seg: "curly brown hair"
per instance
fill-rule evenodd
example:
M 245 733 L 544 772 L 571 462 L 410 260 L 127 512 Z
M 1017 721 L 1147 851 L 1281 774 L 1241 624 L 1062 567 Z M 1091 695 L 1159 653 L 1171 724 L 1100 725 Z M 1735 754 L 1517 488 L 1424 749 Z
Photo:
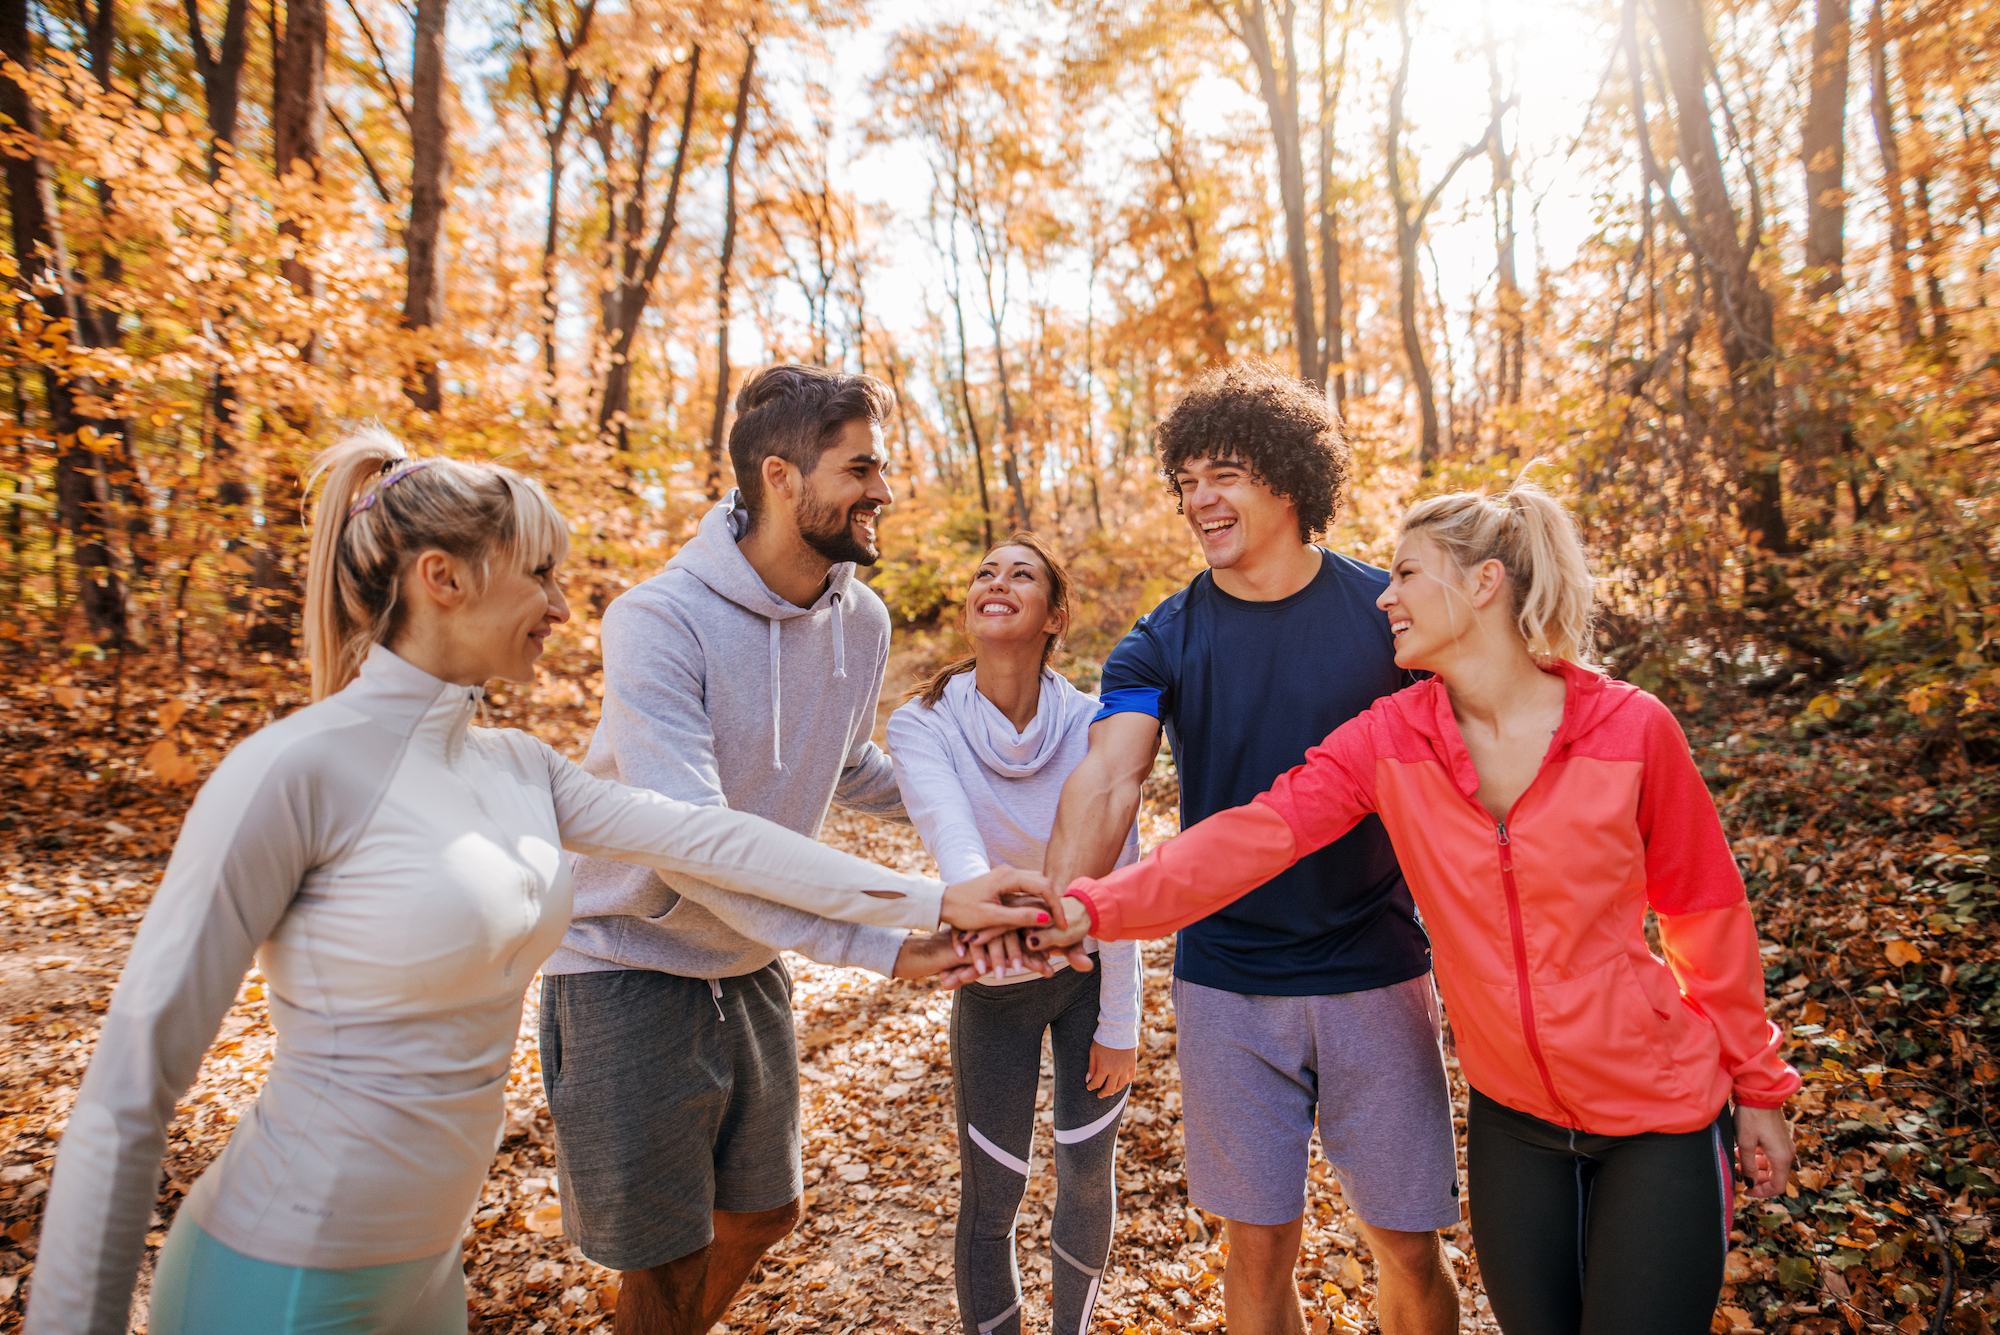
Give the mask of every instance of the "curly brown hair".
M 1296 506 L 1302 541 L 1309 542 L 1326 530 L 1338 513 L 1353 456 L 1337 417 L 1322 391 L 1269 362 L 1246 358 L 1199 376 L 1158 425 L 1154 437 L 1160 472 L 1180 514 L 1185 512 L 1176 473 L 1189 462 L 1201 459 L 1232 460 L 1246 465 L 1254 478 Z

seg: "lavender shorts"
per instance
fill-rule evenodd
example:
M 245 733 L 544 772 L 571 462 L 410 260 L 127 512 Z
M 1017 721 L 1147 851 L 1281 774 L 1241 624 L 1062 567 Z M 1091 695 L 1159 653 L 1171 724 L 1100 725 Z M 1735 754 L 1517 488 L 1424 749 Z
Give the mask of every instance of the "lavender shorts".
M 1459 1188 L 1448 1085 L 1440 1044 L 1439 1004 L 1429 973 L 1405 982 L 1370 991 L 1322 996 L 1256 996 L 1223 991 L 1177 979 L 1173 983 L 1190 1199 L 1197 1208 L 1246 1224 L 1279 1226 L 1305 1211 L 1309 1149 L 1316 1122 L 1322 1148 L 1353 1211 L 1373 1227 L 1414 1232 L 1447 1228 L 1460 1221 Z

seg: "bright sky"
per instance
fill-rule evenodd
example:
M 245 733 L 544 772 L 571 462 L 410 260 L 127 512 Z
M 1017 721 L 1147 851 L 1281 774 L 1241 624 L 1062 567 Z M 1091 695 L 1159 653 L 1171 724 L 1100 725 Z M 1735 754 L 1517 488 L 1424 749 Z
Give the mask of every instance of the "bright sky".
M 1596 207 L 1585 171 L 1589 150 L 1567 158 L 1604 73 L 1616 34 L 1577 0 L 1418 0 L 1416 47 L 1408 109 L 1424 190 L 1468 141 L 1481 133 L 1488 118 L 1488 74 L 1481 44 L 1488 9 L 1502 44 L 1503 81 L 1519 98 L 1505 131 L 1517 150 L 1518 269 L 1524 286 L 1532 286 L 1538 248 L 1550 268 L 1565 266 L 1595 226 Z M 939 265 L 922 232 L 929 187 L 928 168 L 915 144 L 864 145 L 865 119 L 872 113 L 866 84 L 881 67 L 889 37 L 903 25 L 954 19 L 991 26 L 995 6 L 963 0 L 876 0 L 872 25 L 827 36 L 828 62 L 815 73 L 833 87 L 841 114 L 835 181 L 865 203 L 889 205 L 901 222 L 884 249 L 890 261 L 877 271 L 868 299 L 873 317 L 902 332 L 920 325 L 927 293 L 934 308 L 942 302 Z M 1492 175 L 1483 158 L 1464 167 L 1432 216 L 1430 236 L 1443 291 L 1458 326 L 1473 291 L 1490 296 L 1495 258 L 1491 215 L 1483 206 Z M 1341 110 L 1342 150 L 1355 169 L 1379 177 L 1383 104 L 1399 51 L 1394 31 L 1380 18 L 1352 47 L 1348 92 Z M 478 120 L 491 124 L 478 85 L 493 69 L 491 26 L 505 18 L 500 0 L 474 0 L 453 10 L 453 53 L 466 103 Z M 1204 82 L 1190 115 L 1197 123 L 1247 115 L 1263 130 L 1263 104 L 1229 78 Z M 794 98 L 801 70 L 773 51 L 765 90 L 781 107 Z M 1051 286 L 1081 313 L 1086 291 L 1080 260 L 1075 275 Z M 746 352 L 759 346 L 758 331 L 746 316 L 732 330 L 732 342 Z M 720 191 L 696 184 L 695 206 L 720 212 Z M 521 207 L 539 218 L 539 201 L 523 199 Z
M 1604 74 L 1615 34 L 1568 0 L 1553 5 L 1532 0 L 1434 0 L 1420 8 L 1408 110 L 1425 189 L 1488 121 L 1488 76 L 1482 45 L 1488 4 L 1502 44 L 1503 82 L 1520 97 L 1505 130 L 1517 145 L 1519 269 L 1524 284 L 1532 281 L 1538 242 L 1550 267 L 1566 265 L 1595 226 L 1593 203 L 1583 171 L 1588 150 L 1566 159 Z M 880 67 L 889 36 L 902 24 L 957 18 L 990 24 L 991 7 L 952 0 L 880 0 L 873 25 L 832 39 L 832 80 L 846 122 L 840 183 L 864 202 L 888 204 L 905 223 L 870 294 L 870 305 L 891 327 L 914 328 L 921 320 L 926 290 L 939 302 L 938 263 L 919 231 L 929 191 L 928 170 L 914 145 L 864 147 L 859 127 L 869 111 L 866 83 Z M 1474 288 L 1491 292 L 1495 240 L 1489 212 L 1466 216 L 1490 187 L 1491 171 L 1483 158 L 1464 167 L 1432 217 L 1431 237 L 1447 301 L 1461 310 Z M 1379 27 L 1353 47 L 1342 149 L 1372 167 L 1381 154 L 1382 106 L 1399 51 L 1394 32 Z M 1202 86 L 1206 104 L 1194 106 L 1192 120 L 1248 115 L 1263 126 L 1263 105 L 1231 80 L 1218 78 Z M 1060 285 L 1081 312 L 1084 292 L 1080 281 Z

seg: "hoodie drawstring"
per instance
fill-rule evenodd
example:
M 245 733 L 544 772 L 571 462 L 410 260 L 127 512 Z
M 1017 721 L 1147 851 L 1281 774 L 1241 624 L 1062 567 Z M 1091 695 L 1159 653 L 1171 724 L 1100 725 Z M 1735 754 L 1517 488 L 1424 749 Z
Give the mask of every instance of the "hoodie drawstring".
M 767 623 L 769 627 L 769 647 L 772 733 L 773 737 L 773 770 L 782 772 L 781 737 L 781 622 L 773 617 Z M 834 678 L 845 680 L 844 651 L 845 645 L 842 615 L 843 596 L 837 592 L 831 596 L 834 643 Z
M 773 771 L 782 771 L 781 746 L 781 678 L 780 671 L 781 649 L 781 622 L 774 618 L 768 621 L 771 701 L 771 721 L 773 741 Z
M 842 595 L 836 591 L 831 598 L 833 617 L 835 679 L 845 679 L 846 675 L 844 668 L 844 636 L 842 618 Z
M 711 979 L 709 981 L 713 1000 L 717 1011 L 719 1022 L 726 1023 L 726 1017 L 721 1004 L 723 990 L 719 979 Z

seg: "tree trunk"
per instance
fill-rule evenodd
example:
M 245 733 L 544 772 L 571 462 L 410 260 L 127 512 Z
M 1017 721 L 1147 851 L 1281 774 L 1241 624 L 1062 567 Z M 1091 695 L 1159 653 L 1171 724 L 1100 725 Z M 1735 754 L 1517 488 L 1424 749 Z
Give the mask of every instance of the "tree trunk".
M 140 485 L 130 422 L 120 415 L 100 415 L 93 420 L 100 439 L 93 451 L 110 482 L 110 497 L 126 511 L 126 570 L 132 581 L 143 578 L 150 565 L 146 550 L 152 530 L 147 513 L 148 499 Z M 116 0 L 80 0 L 79 8 L 86 21 L 90 67 L 102 93 L 112 94 L 117 33 Z M 122 348 L 121 314 L 115 307 L 90 301 L 89 279 L 80 265 L 72 265 L 71 274 L 78 286 L 75 305 L 81 342 L 98 349 Z M 123 281 L 122 259 L 116 250 L 108 246 L 97 251 L 98 272 L 107 291 L 115 291 Z M 112 188 L 102 178 L 92 183 L 100 214 L 108 220 L 115 210 Z M 124 389 L 119 381 L 94 381 L 92 391 L 99 400 L 115 401 Z
M 449 134 L 445 111 L 445 40 L 448 0 L 416 0 L 410 126 L 412 153 L 410 219 L 406 242 L 407 272 L 403 324 L 411 331 L 433 330 L 444 319 L 444 222 L 450 174 Z M 432 343 L 421 353 L 405 391 L 416 408 L 435 415 L 442 409 L 441 380 Z
M 1320 370 L 1331 392 L 1337 413 L 1344 411 L 1347 385 L 1344 345 L 1344 299 L 1341 250 L 1333 169 L 1333 151 L 1340 85 L 1344 82 L 1349 24 L 1343 19 L 1339 60 L 1330 67 L 1327 58 L 1327 0 L 1318 0 L 1318 44 L 1320 53 L 1318 142 L 1319 200 L 1318 222 L 1324 309 L 1324 355 Z
M 1807 200 L 1805 256 L 1808 298 L 1819 301 L 1838 292 L 1843 284 L 1845 200 L 1844 189 L 1844 130 L 1849 81 L 1850 0 L 1816 0 L 1812 47 L 1812 78 L 1802 144 Z
M 631 214 L 624 229 L 624 252 L 620 264 L 620 285 L 615 294 L 615 315 L 607 331 L 610 341 L 610 361 L 600 405 L 599 436 L 614 435 L 618 449 L 630 449 L 629 421 L 632 358 L 638 329 L 678 220 L 678 208 L 697 93 L 701 47 L 690 47 L 686 90 L 677 143 L 667 194 L 650 248 L 641 256 L 638 245 L 644 222 L 644 203 L 635 180 Z
M 1888 207 L 1887 243 L 1891 293 L 1896 307 L 1900 337 L 1906 348 L 1920 339 L 1916 298 L 1908 260 L 1909 233 L 1900 153 L 1889 79 L 1887 46 L 1882 0 L 1875 0 L 1868 22 L 1872 120 L 1884 173 L 1883 188 Z
M 1188 248 L 1190 266 L 1194 275 L 1203 317 L 1197 340 L 1201 353 L 1212 364 L 1218 364 L 1228 357 L 1228 340 L 1214 297 L 1210 280 L 1203 263 L 1201 240 L 1196 218 L 1195 199 L 1189 182 L 1185 180 L 1180 125 L 1161 108 L 1156 115 L 1168 138 L 1167 147 L 1160 160 L 1179 201 L 1179 212 Z
M 717 380 L 708 451 L 707 493 L 711 500 L 720 499 L 723 464 L 724 428 L 729 400 L 730 370 L 728 347 L 730 314 L 730 282 L 737 217 L 736 199 L 737 169 L 741 144 L 748 117 L 749 100 L 758 42 L 753 32 L 746 40 L 745 62 L 738 84 L 724 172 L 725 192 L 724 230 L 721 245 L 717 295 Z
M 1713 61 L 1700 0 L 1658 0 L 1655 11 L 1667 80 L 1674 100 L 1676 139 L 1693 206 L 1692 238 L 1707 264 L 1717 333 L 1731 383 L 1739 430 L 1745 437 L 1741 467 L 1743 483 L 1737 506 L 1739 519 L 1752 543 L 1774 554 L 1791 550 L 1783 506 L 1777 415 L 1778 402 L 1773 302 L 1751 269 L 1753 246 L 1741 240 L 1739 219 L 1729 196 L 1706 97 L 1706 84 Z
M 203 84 L 208 126 L 214 142 L 234 145 L 237 133 L 241 80 L 247 53 L 248 0 L 227 0 L 219 54 L 207 42 L 198 0 L 185 0 L 191 51 L 196 71 Z M 214 181 L 219 171 L 219 157 L 212 144 L 210 156 L 210 179 Z
M 210 132 L 209 180 L 218 180 L 221 167 L 221 145 L 234 146 L 238 130 L 241 82 L 248 50 L 248 0 L 227 0 L 219 54 L 207 41 L 199 0 L 185 0 L 190 49 L 197 74 L 202 80 L 208 128 Z M 237 411 L 233 385 L 219 371 L 211 373 L 204 427 L 205 443 L 219 473 L 214 502 L 225 518 L 238 514 L 248 499 L 248 492 L 235 468 L 233 427 Z
M 70 532 L 80 600 L 91 634 L 101 642 L 123 644 L 128 626 L 127 587 L 106 537 L 111 523 L 111 499 L 102 459 L 81 434 L 97 428 L 78 413 L 77 396 L 88 391 L 46 360 L 42 365 L 46 409 L 57 458 L 57 511 L 59 524 Z M 83 331 L 48 166 L 39 156 L 23 157 L 0 155 L 8 187 L 12 243 L 21 284 L 37 294 L 44 318 L 82 342 Z M 0 0 L 0 54 L 25 69 L 34 69 L 27 0 Z M 0 76 L 0 113 L 31 136 L 41 134 L 40 116 L 24 89 L 12 80 Z
M 1504 140 L 1503 117 L 1511 102 L 1504 94 L 1497 44 L 1493 31 L 1489 6 L 1486 18 L 1485 47 L 1489 76 L 1490 131 L 1487 143 L 1496 198 L 1496 297 L 1498 324 L 1497 373 L 1501 403 L 1509 408 L 1519 404 L 1524 386 L 1525 338 L 1523 303 L 1518 281 L 1516 256 L 1517 242 L 1513 157 Z
M 1830 301 L 1844 285 L 1844 141 L 1851 38 L 1851 0 L 1815 0 L 1811 80 L 1801 142 L 1807 204 L 1804 268 L 1805 295 L 1812 302 Z M 1850 434 L 1847 409 L 1838 379 L 1838 320 L 1829 308 L 1827 320 L 1807 323 L 1802 335 L 1812 342 L 1807 361 L 1815 382 L 1809 389 L 1811 404 L 1805 430 L 1804 467 L 1812 478 L 1838 459 Z M 1830 519 L 1837 494 L 1822 486 L 1801 485 L 1801 494 L 1821 497 L 1816 513 L 1808 521 L 1821 530 Z
M 1949 334 L 1949 319 L 1938 254 L 1939 243 L 1935 228 L 1930 195 L 1930 178 L 1928 172 L 1918 172 L 1912 182 L 1919 234 L 1918 253 L 1925 281 L 1926 295 L 1932 321 L 1931 338 L 1942 346 Z
M 563 61 L 563 83 L 552 110 L 546 103 L 533 67 L 534 52 L 526 46 L 524 25 L 523 57 L 530 86 L 540 112 L 548 167 L 545 230 L 540 263 L 542 320 L 541 351 L 551 419 L 555 419 L 560 407 L 555 388 L 557 365 L 556 331 L 559 318 L 559 300 L 556 270 L 561 218 L 561 185 L 565 167 L 564 150 L 576 102 L 585 81 L 576 54 L 588 40 L 594 17 L 596 0 L 587 0 L 579 13 L 574 34 L 565 38 L 551 5 L 547 15 L 553 44 Z
M 1018 459 L 1018 427 L 1012 403 L 1003 332 L 1003 311 L 995 302 L 990 267 L 983 270 L 1002 414 L 1003 465 L 1006 479 L 1014 498 L 1016 527 L 1023 530 L 1033 530 L 1032 512 L 1025 490 L 1024 478 Z
M 1322 363 L 1319 356 L 1311 262 L 1308 249 L 1299 110 L 1299 78 L 1295 36 L 1295 0 L 1274 0 L 1274 15 L 1281 29 L 1284 69 L 1281 77 L 1265 17 L 1264 0 L 1236 0 L 1237 33 L 1255 64 L 1271 128 L 1285 216 L 1287 257 L 1291 284 L 1295 343 L 1300 377 L 1313 384 L 1323 384 Z
M 1418 396 L 1420 419 L 1420 467 L 1428 469 L 1442 454 L 1434 383 L 1423 345 L 1418 312 L 1418 246 L 1424 219 L 1406 180 L 1402 159 L 1405 104 L 1412 50 L 1407 0 L 1397 0 L 1396 11 L 1401 39 L 1401 58 L 1390 96 L 1386 142 L 1386 169 L 1395 219 L 1398 262 L 1398 309 L 1403 343 L 1411 379 Z
M 958 337 L 959 355 L 958 385 L 969 439 L 972 446 L 979 497 L 984 548 L 990 550 L 993 545 L 990 495 L 985 465 L 984 445 L 979 433 L 969 382 L 969 355 L 963 309 L 961 274 L 955 217 L 950 232 L 951 281 L 949 286 Z
M 300 170 L 316 180 L 326 121 L 326 67 L 328 24 L 325 0 L 287 0 L 285 26 L 274 69 L 272 122 L 274 171 L 281 178 Z M 316 278 L 297 252 L 281 262 L 281 271 L 297 292 L 309 297 L 316 293 Z M 288 219 L 280 225 L 284 234 L 298 238 L 303 234 L 295 221 Z
M 328 18 L 324 0 L 287 0 L 285 25 L 274 62 L 272 120 L 274 169 L 279 178 L 302 173 L 316 179 L 327 117 L 326 74 Z M 258 592 L 259 607 L 245 640 L 248 647 L 289 655 L 293 649 L 293 632 L 301 602 L 298 581 L 291 562 L 304 530 L 299 471 L 295 464 L 281 464 L 265 489 L 263 541 L 253 555 L 251 584 Z M 286 217 L 279 230 L 300 243 L 280 264 L 280 273 L 302 298 L 317 296 L 318 280 L 306 257 L 305 232 L 296 219 Z M 308 444 L 316 425 L 310 405 L 295 401 L 280 407 L 280 414 L 294 439 L 275 452 L 281 459 Z M 316 366 L 321 354 L 315 331 L 307 329 L 296 346 L 300 362 Z

